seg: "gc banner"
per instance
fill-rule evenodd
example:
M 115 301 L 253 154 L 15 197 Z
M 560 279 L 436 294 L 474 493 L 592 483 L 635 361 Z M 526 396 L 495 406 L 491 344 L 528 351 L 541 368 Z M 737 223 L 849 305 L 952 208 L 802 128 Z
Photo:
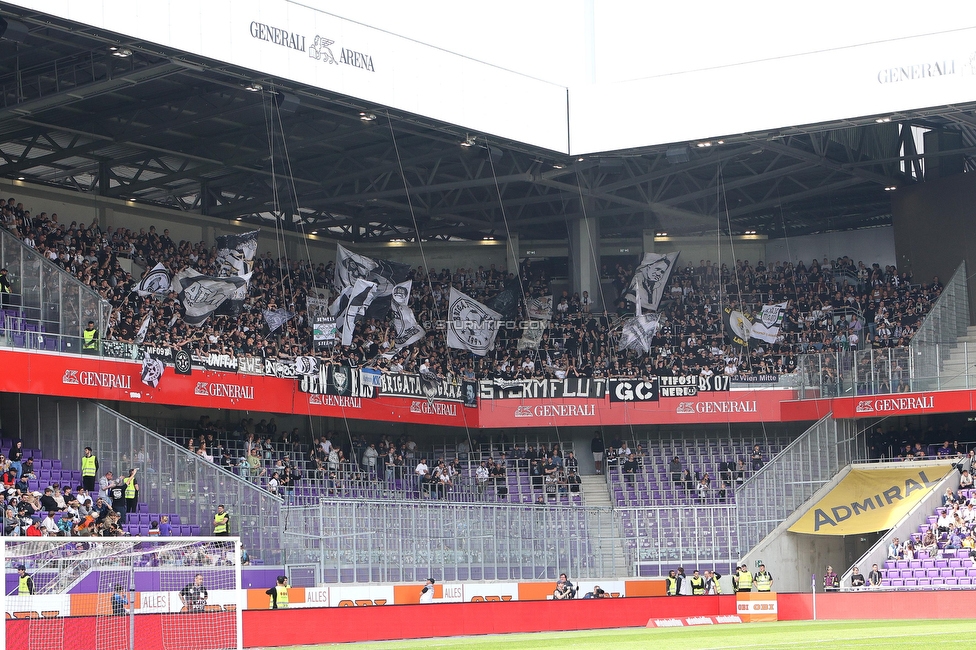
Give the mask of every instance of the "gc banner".
M 657 377 L 653 377 L 648 380 L 635 380 L 610 379 L 609 384 L 609 393 L 611 402 L 655 402 L 659 400 L 659 394 Z
M 951 464 L 922 467 L 902 467 L 895 469 L 852 469 L 848 475 L 790 528 L 789 532 L 823 535 L 847 535 L 883 531 L 892 527 L 942 479 L 953 470 Z

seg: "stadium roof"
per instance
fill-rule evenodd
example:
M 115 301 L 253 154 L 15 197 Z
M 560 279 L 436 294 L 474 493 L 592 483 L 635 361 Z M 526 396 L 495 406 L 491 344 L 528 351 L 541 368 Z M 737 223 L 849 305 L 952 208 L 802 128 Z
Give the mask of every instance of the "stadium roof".
M 890 224 L 890 189 L 921 181 L 923 160 L 916 153 L 922 130 L 944 130 L 960 138 L 950 155 L 962 156 L 966 171 L 973 170 L 976 145 L 976 102 L 698 141 L 573 157 L 511 141 L 473 136 L 457 126 L 391 110 L 180 52 L 1 3 L 0 13 L 29 27 L 24 43 L 0 39 L 0 175 L 220 217 L 269 224 L 279 217 L 286 226 L 350 241 L 413 240 L 418 230 L 423 239 L 504 239 L 510 230 L 529 240 L 566 239 L 569 221 L 583 214 L 600 219 L 602 237 L 640 237 L 646 229 L 675 236 L 731 231 L 780 237 Z M 641 119 L 637 110 L 626 119 Z

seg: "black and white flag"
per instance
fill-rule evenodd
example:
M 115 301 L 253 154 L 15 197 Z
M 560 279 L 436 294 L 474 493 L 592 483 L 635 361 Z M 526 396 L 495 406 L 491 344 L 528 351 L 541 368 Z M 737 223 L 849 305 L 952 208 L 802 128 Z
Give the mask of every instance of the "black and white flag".
M 165 367 L 163 361 L 159 359 L 147 354 L 143 359 L 141 374 L 141 382 L 154 388 L 158 387 Z
M 295 313 L 282 308 L 275 310 L 263 310 L 263 316 L 271 334 L 273 333 L 295 316 Z
M 246 233 L 222 235 L 216 237 L 218 272 L 218 277 L 244 276 L 250 274 L 253 269 L 253 259 L 257 249 L 259 231 L 255 230 Z
M 775 343 L 780 331 L 784 318 L 788 302 L 783 302 L 775 304 L 763 306 L 758 318 L 753 320 L 750 333 L 751 338 L 758 339 L 770 343 Z
M 306 297 L 306 304 L 308 315 L 308 321 L 314 323 L 320 319 L 329 315 L 329 304 L 328 300 L 319 298 Z
M 517 350 L 526 350 L 528 349 L 537 350 L 542 339 L 545 331 L 544 327 L 545 321 L 535 321 L 531 320 L 523 322 L 522 327 L 523 330 L 522 335 L 517 345 Z
M 393 290 L 392 297 L 391 311 L 395 333 L 394 338 L 394 347 L 398 349 L 406 347 L 424 338 L 426 331 L 418 325 L 413 310 L 408 305 L 409 298 L 412 287 L 412 280 L 407 281 L 396 285 Z
M 223 312 L 238 312 L 246 297 L 247 285 L 251 275 L 219 278 L 204 275 L 193 269 L 184 269 L 173 278 L 173 290 L 177 292 L 184 309 L 184 321 L 190 326 L 201 326 L 209 316 L 219 309 Z
M 527 299 L 525 305 L 526 313 L 526 317 L 530 319 L 549 321 L 552 317 L 553 309 L 553 295 Z
M 651 351 L 652 340 L 660 328 L 661 318 L 658 314 L 644 314 L 631 318 L 625 319 L 618 347 L 620 351 L 631 349 L 647 354 Z
M 335 283 L 338 288 L 353 287 L 359 278 L 376 284 L 376 288 L 370 303 L 368 317 L 373 318 L 385 318 L 391 306 L 393 287 L 406 280 L 411 267 L 404 263 L 375 259 L 352 252 L 340 245 L 337 245 L 335 272 Z
M 297 356 L 294 361 L 295 372 L 299 375 L 315 375 L 319 374 L 320 362 L 318 358 L 310 356 Z
M 154 295 L 163 295 L 170 291 L 172 279 L 170 274 L 164 265 L 160 262 L 145 274 L 134 290 L 141 296 Z
M 624 297 L 629 301 L 638 305 L 638 315 L 645 309 L 652 311 L 657 311 L 668 280 L 680 253 L 680 251 L 665 254 L 653 253 L 646 253 L 641 264 L 637 269 L 629 287 L 624 293 Z
M 748 348 L 750 339 L 752 335 L 753 322 L 751 317 L 747 313 L 727 307 L 723 313 L 723 319 L 726 335 L 733 346 L 740 349 Z
M 364 317 L 374 298 L 377 284 L 359 277 L 352 286 L 344 288 L 339 296 L 330 307 L 330 314 L 336 317 L 336 327 L 341 336 L 342 346 L 351 346 L 355 325 Z
M 452 287 L 450 292 L 449 309 L 447 327 L 447 347 L 466 350 L 478 356 L 485 356 L 493 347 L 497 332 L 497 326 L 501 316 L 495 311 Z
M 152 321 L 152 313 L 147 314 L 140 326 L 135 338 L 137 344 L 141 344 L 143 343 L 147 334 Z

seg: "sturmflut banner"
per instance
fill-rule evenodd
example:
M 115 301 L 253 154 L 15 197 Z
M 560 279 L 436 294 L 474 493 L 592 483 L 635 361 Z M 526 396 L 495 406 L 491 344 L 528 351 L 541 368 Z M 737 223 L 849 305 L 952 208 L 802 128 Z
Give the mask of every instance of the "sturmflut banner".
M 789 528 L 789 532 L 822 535 L 846 535 L 870 533 L 890 529 L 918 503 L 948 474 L 954 470 L 951 464 L 926 466 L 922 467 L 909 464 L 895 468 L 873 469 L 853 469 L 824 497 Z

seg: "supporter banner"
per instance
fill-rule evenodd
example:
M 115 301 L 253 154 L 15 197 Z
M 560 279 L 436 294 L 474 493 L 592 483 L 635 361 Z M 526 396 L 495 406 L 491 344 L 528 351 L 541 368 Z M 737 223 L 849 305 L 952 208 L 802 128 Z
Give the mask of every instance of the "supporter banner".
M 645 253 L 642 263 L 636 270 L 629 288 L 624 295 L 627 300 L 638 305 L 638 315 L 645 309 L 652 311 L 657 311 L 672 270 L 681 252 L 673 252 L 668 254 L 652 253 Z
M 253 257 L 257 251 L 259 230 L 253 230 L 245 233 L 222 235 L 216 237 L 218 272 L 218 277 L 249 276 L 253 269 Z
M 170 291 L 171 283 L 171 276 L 165 266 L 160 262 L 144 275 L 134 290 L 141 296 L 154 295 L 164 295 Z
M 731 344 L 737 348 L 743 349 L 748 347 L 752 328 L 752 320 L 748 315 L 738 310 L 733 310 L 730 308 L 725 308 L 723 315 L 723 320 L 725 328 L 725 333 Z
M 147 345 L 143 345 L 138 349 L 143 357 L 149 356 L 167 362 L 172 362 L 174 358 L 174 352 L 173 348 L 167 347 L 162 347 Z
M 101 344 L 102 354 L 105 356 L 118 359 L 136 359 L 138 352 L 138 346 L 132 344 L 119 341 L 102 340 Z
M 250 275 L 219 278 L 204 275 L 193 269 L 186 269 L 175 276 L 172 290 L 177 291 L 184 310 L 184 321 L 190 326 L 200 326 L 208 319 L 210 315 L 219 309 L 224 313 L 238 314 L 245 298 Z
M 776 384 L 780 382 L 780 376 L 777 374 L 752 374 L 738 375 L 739 374 L 732 376 L 731 381 L 734 384 Z
M 146 355 L 143 360 L 141 375 L 141 379 L 142 383 L 154 388 L 158 387 L 164 370 L 164 363 L 160 360 Z
M 779 334 L 788 302 L 783 302 L 776 304 L 763 306 L 757 320 L 754 319 L 750 333 L 750 337 L 770 343 L 774 343 Z
M 334 348 L 337 338 L 337 318 L 330 316 L 324 316 L 313 321 L 313 344 L 316 350 L 322 350 Z
M 393 316 L 394 333 L 394 347 L 398 349 L 406 347 L 424 338 L 426 331 L 418 325 L 413 310 L 408 306 L 409 298 L 412 287 L 412 280 L 395 285 L 392 295 L 391 312 Z
M 634 401 L 643 402 L 651 402 L 659 400 L 659 394 L 657 377 L 653 377 L 646 380 L 634 380 L 610 379 L 609 384 L 609 393 L 611 402 L 630 402 Z
M 245 374 L 260 375 L 265 375 L 265 359 L 261 357 L 244 356 L 246 357 L 237 357 L 237 372 Z
M 195 362 L 209 370 L 218 370 L 230 372 L 238 372 L 239 363 L 237 358 L 229 355 L 219 354 L 210 354 L 204 357 L 194 357 Z
M 411 267 L 405 263 L 374 259 L 354 253 L 340 245 L 337 246 L 335 273 L 335 285 L 344 288 L 356 285 L 357 280 L 365 280 L 376 285 L 375 296 L 370 302 L 367 316 L 371 318 L 384 318 L 390 309 L 394 286 L 406 280 Z
M 651 352 L 653 338 L 661 326 L 661 317 L 657 314 L 644 314 L 624 320 L 618 347 L 620 351 L 631 349 L 647 354 Z
M 363 385 L 371 386 L 375 388 L 381 388 L 382 382 L 382 377 L 383 373 L 378 369 L 374 368 L 362 368 L 360 371 L 360 380 Z
M 717 392 L 728 392 L 731 387 L 731 381 L 728 376 L 720 375 L 714 375 L 710 377 L 704 377 L 696 375 L 688 376 L 659 376 L 660 393 L 661 397 L 684 397 L 695 396 L 700 393 Z
M 497 331 L 497 324 L 501 317 L 500 314 L 452 287 L 450 291 L 449 312 L 447 327 L 447 347 L 465 350 L 479 356 L 485 356 L 489 350 L 493 349 Z
M 951 464 L 933 465 L 922 468 L 904 465 L 898 468 L 868 469 L 853 469 L 824 497 L 789 528 L 789 532 L 824 535 L 846 535 L 870 533 L 887 530 L 893 526 L 932 490 L 937 483 L 954 469 Z
M 527 299 L 525 303 L 526 318 L 530 319 L 547 321 L 551 320 L 553 311 L 553 295 Z
M 479 395 L 482 400 L 492 400 L 538 398 L 548 397 L 559 398 L 602 399 L 606 393 L 607 379 L 601 378 L 565 378 L 567 379 L 483 380 L 479 382 Z
M 328 316 L 329 312 L 329 301 L 325 299 L 306 297 L 306 305 L 309 322 L 315 322 L 320 319 Z
M 522 335 L 517 345 L 517 350 L 526 350 L 528 349 L 537 350 L 545 332 L 544 327 L 546 321 L 530 321 L 523 322 L 522 327 Z
M 434 376 L 430 377 L 423 377 L 419 374 L 401 373 L 383 373 L 381 377 L 380 394 L 385 395 L 417 399 L 430 399 L 440 401 L 462 402 L 466 400 L 463 384 L 451 382 Z
M 362 398 L 373 398 L 376 392 L 373 386 L 363 384 L 359 370 L 348 366 L 336 365 L 321 365 L 317 375 L 302 375 L 299 382 L 300 392 Z

